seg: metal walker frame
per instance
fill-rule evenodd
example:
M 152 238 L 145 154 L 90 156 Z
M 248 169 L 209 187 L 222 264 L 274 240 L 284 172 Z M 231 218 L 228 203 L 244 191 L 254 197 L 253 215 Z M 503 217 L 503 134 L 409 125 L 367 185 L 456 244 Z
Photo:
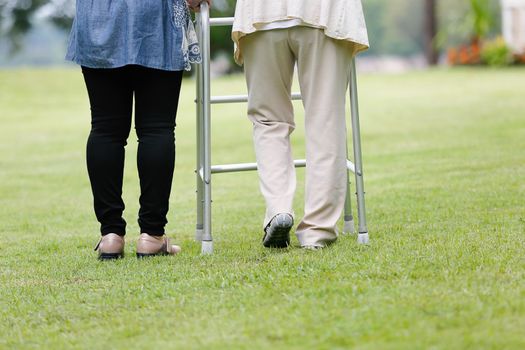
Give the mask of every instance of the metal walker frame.
M 211 254 L 213 250 L 213 245 L 211 225 L 212 220 L 211 203 L 211 174 L 216 173 L 235 172 L 257 170 L 257 163 L 249 163 L 218 165 L 211 165 L 211 104 L 247 102 L 247 95 L 210 96 L 210 26 L 227 26 L 233 24 L 233 17 L 226 17 L 210 19 L 208 3 L 203 2 L 196 16 L 196 28 L 202 56 L 202 64 L 196 66 L 196 102 L 197 157 L 196 170 L 197 218 L 195 239 L 202 242 L 201 254 Z M 351 204 L 349 171 L 354 172 L 356 180 L 356 189 L 358 220 L 358 230 L 357 241 L 361 244 L 367 244 L 369 240 L 366 218 L 362 164 L 358 103 L 355 59 L 352 58 L 350 84 L 351 118 L 353 149 L 355 164 L 347 159 L 347 188 L 344 209 L 344 217 L 343 234 L 355 233 Z M 306 160 L 294 160 L 295 167 L 306 167 Z M 299 93 L 292 93 L 292 100 L 302 99 Z

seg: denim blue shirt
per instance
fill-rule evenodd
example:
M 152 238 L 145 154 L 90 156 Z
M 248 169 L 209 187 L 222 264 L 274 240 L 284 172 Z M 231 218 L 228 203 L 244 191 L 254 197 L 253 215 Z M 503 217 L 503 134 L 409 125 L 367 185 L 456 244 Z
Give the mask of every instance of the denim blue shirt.
M 114 68 L 132 64 L 158 69 L 174 71 L 188 69 L 189 63 L 196 61 L 192 54 L 200 54 L 197 43 L 190 43 L 188 51 L 188 23 L 192 26 L 185 0 L 76 0 L 76 14 L 70 35 L 66 59 L 91 68 Z

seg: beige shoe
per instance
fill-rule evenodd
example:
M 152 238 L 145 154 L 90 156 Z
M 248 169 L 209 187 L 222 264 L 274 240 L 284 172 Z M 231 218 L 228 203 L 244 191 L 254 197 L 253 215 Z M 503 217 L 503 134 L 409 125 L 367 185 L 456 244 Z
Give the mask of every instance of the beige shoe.
M 146 233 L 142 233 L 139 237 L 137 244 L 137 250 L 136 254 L 139 258 L 143 257 L 161 255 L 175 255 L 181 251 L 181 247 L 176 245 L 171 245 L 169 238 L 164 235 L 162 236 L 156 236 L 150 235 Z
M 101 260 L 114 259 L 122 258 L 124 254 L 124 248 L 125 242 L 124 237 L 114 233 L 110 233 L 101 237 L 101 238 L 94 250 L 99 252 L 98 258 Z

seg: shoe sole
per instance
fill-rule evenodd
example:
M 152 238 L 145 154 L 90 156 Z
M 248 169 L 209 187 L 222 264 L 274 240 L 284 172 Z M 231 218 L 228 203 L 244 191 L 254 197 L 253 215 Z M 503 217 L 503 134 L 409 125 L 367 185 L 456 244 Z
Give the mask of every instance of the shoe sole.
M 269 248 L 287 248 L 290 244 L 290 236 L 289 234 L 293 225 L 293 219 L 288 220 L 288 216 L 285 221 L 273 223 L 271 225 L 268 229 L 263 239 L 263 246 Z M 276 218 L 278 222 L 279 218 Z
M 123 253 L 100 253 L 98 259 L 101 260 L 113 260 L 123 258 Z
M 137 258 L 144 258 L 156 256 L 162 256 L 169 255 L 169 254 L 164 252 L 160 252 L 158 253 L 136 253 Z

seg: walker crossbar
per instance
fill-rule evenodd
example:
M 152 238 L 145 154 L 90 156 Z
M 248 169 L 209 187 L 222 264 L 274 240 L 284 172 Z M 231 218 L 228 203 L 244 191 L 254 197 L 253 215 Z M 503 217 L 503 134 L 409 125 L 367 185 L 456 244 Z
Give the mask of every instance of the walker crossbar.
M 215 165 L 211 166 L 211 170 L 212 174 L 217 173 L 239 172 L 246 171 L 250 171 L 257 170 L 257 163 L 241 163 L 237 164 L 233 164 Z M 296 168 L 306 167 L 306 159 L 301 159 L 299 160 L 294 160 L 294 164 Z M 355 173 L 355 165 L 351 161 L 347 160 L 347 169 Z
M 210 103 L 213 104 L 234 103 L 247 102 L 248 100 L 248 96 L 246 95 L 232 95 L 228 96 L 214 96 L 210 98 Z M 291 95 L 291 99 L 294 100 L 301 100 L 301 97 L 300 93 L 292 93 Z
M 213 250 L 213 244 L 211 228 L 211 175 L 217 173 L 252 171 L 257 169 L 257 163 L 248 163 L 217 165 L 211 166 L 211 104 L 247 102 L 247 95 L 215 96 L 210 96 L 210 26 L 227 26 L 233 24 L 233 17 L 216 18 L 210 19 L 208 3 L 202 2 L 200 11 L 196 16 L 197 31 L 202 55 L 202 64 L 196 66 L 196 123 L 197 137 L 196 180 L 197 208 L 196 239 L 202 243 L 201 254 L 211 254 Z M 369 242 L 364 197 L 364 189 L 359 121 L 357 88 L 355 60 L 351 59 L 351 67 L 350 86 L 351 118 L 354 164 L 348 159 L 346 164 L 348 180 L 344 210 L 344 221 L 343 230 L 344 234 L 355 232 L 351 204 L 349 171 L 354 172 L 356 180 L 356 189 L 358 220 L 358 243 L 365 244 Z M 306 159 L 294 160 L 295 167 L 306 167 Z M 293 93 L 290 99 L 295 100 L 301 99 L 301 94 Z

